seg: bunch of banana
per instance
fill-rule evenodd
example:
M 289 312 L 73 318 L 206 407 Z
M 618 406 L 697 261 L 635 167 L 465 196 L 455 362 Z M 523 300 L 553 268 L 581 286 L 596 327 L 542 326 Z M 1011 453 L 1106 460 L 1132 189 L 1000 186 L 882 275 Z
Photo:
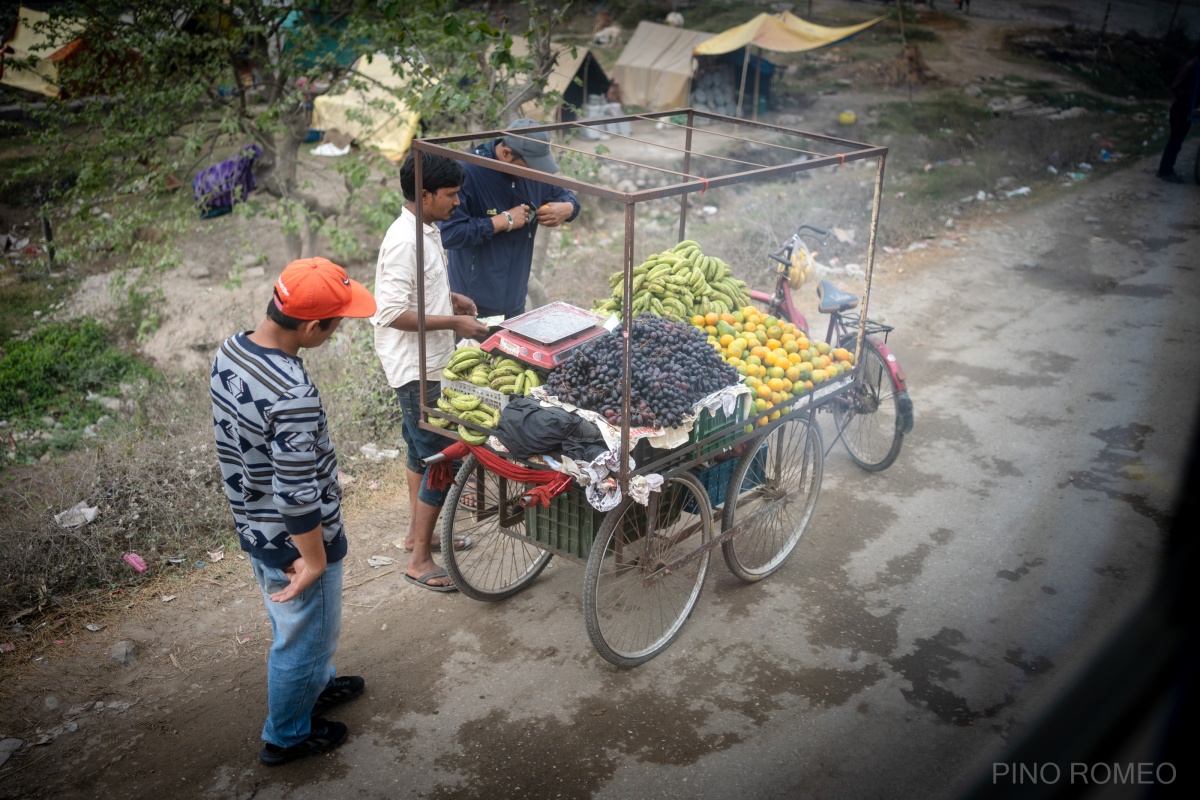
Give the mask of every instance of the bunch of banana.
M 470 346 L 456 349 L 443 371 L 443 377 L 448 380 L 457 381 L 467 380 L 478 385 L 487 385 L 472 378 L 472 376 L 481 373 L 486 375 L 489 370 L 490 356 L 478 347 Z
M 480 427 L 493 428 L 499 422 L 500 412 L 483 402 L 478 396 L 448 388 L 443 388 L 442 396 L 438 398 L 437 403 L 439 409 Z M 460 423 L 457 427 L 457 431 L 464 441 L 477 445 L 482 444 L 488 439 L 488 434 L 480 432 Z M 451 420 L 430 415 L 430 422 L 438 427 L 449 428 L 453 424 Z
M 632 309 L 634 315 L 649 312 L 679 321 L 687 321 L 696 314 L 729 312 L 749 304 L 750 299 L 747 284 L 734 278 L 728 265 L 719 258 L 704 255 L 695 241 L 685 240 L 666 251 L 653 255 L 633 270 Z M 620 317 L 625 289 L 622 273 L 618 272 L 609 277 L 612 296 L 596 303 L 592 311 L 603 314 L 615 313 Z

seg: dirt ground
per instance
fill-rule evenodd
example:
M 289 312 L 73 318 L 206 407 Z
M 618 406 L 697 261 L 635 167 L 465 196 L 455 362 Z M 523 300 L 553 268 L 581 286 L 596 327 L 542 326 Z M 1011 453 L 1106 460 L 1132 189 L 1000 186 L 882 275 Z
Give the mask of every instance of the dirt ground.
M 27 744 L 0 767 L 0 797 L 305 797 L 307 786 L 350 780 L 361 765 L 330 756 L 270 772 L 252 762 L 265 698 L 264 663 L 271 639 L 260 595 L 242 557 L 229 552 L 180 588 L 173 599 L 141 592 L 124 612 L 93 622 L 99 630 L 65 631 L 58 649 L 10 674 L 1 688 L 0 737 L 21 737 Z M 499 668 L 511 680 L 525 661 L 553 661 L 562 651 L 573 654 L 563 670 L 584 672 L 579 662 L 596 657 L 553 639 L 559 631 L 578 639 L 577 620 L 562 628 L 542 606 L 514 597 L 507 610 L 529 628 L 550 631 L 532 648 L 491 612 L 460 598 L 449 611 L 439 596 L 400 583 L 404 553 L 393 545 L 407 519 L 398 470 L 369 487 L 355 487 L 346 516 L 353 543 L 346 574 L 344 651 L 373 684 L 356 713 L 361 724 L 381 719 L 373 709 L 402 708 L 425 722 L 376 724 L 370 735 L 379 745 L 412 752 L 413 763 L 372 762 L 357 788 L 361 796 L 417 796 L 402 782 L 406 773 L 446 774 L 468 762 L 479 762 L 473 782 L 441 785 L 421 796 L 589 797 L 603 786 L 605 747 L 642 755 L 659 767 L 687 767 L 694 752 L 719 748 L 750 733 L 721 729 L 720 716 L 702 715 L 687 698 L 671 702 L 616 689 L 617 679 L 593 667 L 586 673 L 600 682 L 586 701 L 597 724 L 603 742 L 578 741 L 568 719 L 529 734 L 548 747 L 562 740 L 580 748 L 575 758 L 539 761 L 522 746 L 524 762 L 512 763 L 489 737 L 489 724 L 514 735 L 520 715 L 497 712 L 452 751 L 435 757 L 422 750 L 423 724 L 435 726 L 440 703 L 471 704 L 474 698 L 448 697 L 447 682 Z M 162 283 L 171 315 L 144 347 L 151 359 L 187 370 L 205 369 L 220 338 L 256 322 L 269 296 L 275 268 L 284 258 L 282 241 L 267 221 L 226 218 L 208 221 L 187 244 L 182 266 Z M 1052 215 L 1078 217 L 1079 195 L 1065 194 L 1058 200 L 953 232 L 950 245 L 878 255 L 879 294 L 923 291 L 908 298 L 913 306 L 929 307 L 945 286 L 914 281 L 914 274 L 942 272 L 958 277 L 993 268 L 1000 259 L 1019 271 L 1024 254 L 1053 250 L 1053 234 L 1037 221 Z M 999 58 L 994 49 L 1004 29 L 1011 24 L 1089 24 L 1105 4 L 976 4 L 964 31 L 930 67 L 950 86 L 995 73 L 1050 78 L 1071 89 L 1069 80 Z M 1144 161 L 1089 191 L 1090 200 L 1107 208 L 1112 226 L 1121 218 L 1120 204 L 1144 195 L 1196 209 L 1196 187 L 1167 187 L 1178 194 L 1164 197 Z M 577 617 L 577 570 L 555 564 L 540 581 L 538 593 L 555 593 Z M 1113 3 L 1112 26 L 1155 25 L 1172 4 Z M 873 97 L 843 94 L 817 100 L 804 116 L 824 129 L 848 101 L 868 110 Z M 101 313 L 109 301 L 103 275 L 84 284 L 71 312 Z M 1142 235 L 1146 249 L 1200 244 L 1195 225 Z M 675 745 L 636 745 L 656 715 L 676 715 Z M 270 266 L 231 287 L 226 274 L 247 254 Z M 555 285 L 554 294 L 584 304 L 595 277 L 586 273 L 574 284 Z M 831 669 L 822 690 L 831 698 L 852 697 L 859 688 Z M 1001 253 L 968 243 L 995 241 L 998 228 L 1018 233 L 1019 248 Z M 746 682 L 745 694 L 768 698 L 770 684 L 788 676 L 759 673 Z M 909 334 L 914 349 L 945 347 L 937 321 L 920 335 Z M 132 643 L 133 657 L 125 667 L 109 655 L 119 642 Z M 369 279 L 373 265 L 368 258 L 349 266 L 356 277 Z M 1108 229 L 1084 222 L 1085 242 L 1106 236 Z M 392 556 L 396 563 L 378 569 L 366 565 L 369 555 Z M 705 681 L 681 663 L 676 681 Z M 473 641 L 468 654 L 445 660 L 466 637 Z M 631 707 L 642 704 L 633 719 L 618 710 L 618 695 Z M 767 725 L 770 712 L 766 708 L 753 725 Z M 470 632 L 437 623 L 451 618 Z M 839 767 L 829 762 L 822 767 L 831 776 Z M 1195 18 L 1198 10 L 1193 3 L 1183 11 Z M 540 687 L 521 685 L 533 698 Z M 728 597 L 737 613 L 750 614 Z

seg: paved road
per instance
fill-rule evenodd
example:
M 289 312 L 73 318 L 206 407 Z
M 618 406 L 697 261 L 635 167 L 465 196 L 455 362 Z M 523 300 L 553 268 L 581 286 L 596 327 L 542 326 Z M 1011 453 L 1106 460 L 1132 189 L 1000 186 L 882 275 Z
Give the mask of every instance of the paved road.
M 556 562 L 530 590 L 497 606 L 414 591 L 389 596 L 379 580 L 358 590 L 342 651 L 346 668 L 374 664 L 369 697 L 343 712 L 358 734 L 334 755 L 260 785 L 256 798 L 349 796 L 677 798 L 778 797 L 853 798 L 945 795 L 992 761 L 1146 593 L 1153 582 L 1198 397 L 1196 189 L 1161 185 L 1138 168 L 1079 190 L 1077 200 L 1007 218 L 914 265 L 921 253 L 885 265 L 875 307 L 900 329 L 894 341 L 911 381 L 918 422 L 895 467 L 879 475 L 860 472 L 839 448 L 831 453 L 816 517 L 802 545 L 781 573 L 757 587 L 739 584 L 717 559 L 697 611 L 678 642 L 660 657 L 631 672 L 612 669 L 590 649 L 579 613 L 582 567 Z M 220 780 L 244 786 L 256 770 L 234 771 Z M 443 632 L 429 633 L 430 613 Z

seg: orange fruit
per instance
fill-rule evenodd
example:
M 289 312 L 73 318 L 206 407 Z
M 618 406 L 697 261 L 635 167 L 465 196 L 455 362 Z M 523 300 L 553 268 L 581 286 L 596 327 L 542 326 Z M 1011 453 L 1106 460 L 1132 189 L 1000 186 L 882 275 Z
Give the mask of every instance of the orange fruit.
M 723 312 L 719 314 L 719 320 L 724 322 L 730 324 L 735 320 L 729 312 Z
M 823 355 L 829 353 L 831 349 L 829 344 L 825 342 L 817 342 L 817 348 L 818 352 Z
M 801 371 L 799 367 L 794 364 L 786 369 L 785 376 L 788 380 L 794 383 L 800 378 Z
M 782 343 L 782 346 L 785 352 L 789 354 L 793 354 L 798 352 L 797 346 L 794 340 L 787 340 L 786 338 L 787 334 L 785 334 L 785 338 Z
M 767 334 L 773 339 L 779 339 L 783 333 L 781 328 L 776 324 L 768 323 Z
M 771 366 L 768 371 L 768 377 L 775 379 L 783 379 L 786 375 L 786 370 L 781 366 Z
M 710 312 L 705 315 L 705 323 L 710 326 L 715 326 L 719 319 L 719 315 L 715 312 Z
M 772 376 L 767 383 L 769 389 L 773 392 L 780 392 L 783 388 L 782 380 Z
M 759 397 L 765 398 L 769 398 L 772 392 L 769 386 L 760 383 L 756 388 L 756 391 Z
M 729 334 L 724 334 L 719 337 L 719 341 L 722 347 L 728 347 L 734 340 L 733 335 Z
M 705 327 L 706 321 L 705 316 L 697 314 L 691 318 L 691 324 L 696 327 L 701 328 Z
M 756 323 L 748 319 L 743 326 L 743 330 L 748 333 L 756 331 Z

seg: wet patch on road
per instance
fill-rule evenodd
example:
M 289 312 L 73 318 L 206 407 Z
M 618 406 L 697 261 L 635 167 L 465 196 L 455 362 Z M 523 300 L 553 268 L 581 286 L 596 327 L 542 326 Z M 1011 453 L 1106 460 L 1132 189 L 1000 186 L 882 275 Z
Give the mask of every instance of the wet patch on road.
M 920 418 L 922 440 L 935 441 L 947 441 L 964 445 L 970 448 L 976 447 L 979 443 L 971 427 L 965 423 L 961 417 L 940 415 L 931 411 L 923 413 Z
M 1027 415 L 1029 416 L 1012 417 L 1008 417 L 1009 421 L 1015 422 L 1031 428 L 1042 429 L 1054 428 L 1063 425 L 1065 421 L 1063 420 L 1043 415 Z
M 1129 284 L 1110 279 L 1106 279 L 1097 283 L 1097 291 L 1106 294 L 1138 298 L 1158 298 L 1170 295 L 1173 291 L 1170 287 L 1152 284 Z
M 921 542 L 909 553 L 887 560 L 884 571 L 876 572 L 876 580 L 864 588 L 865 591 L 876 591 L 902 585 L 910 582 L 920 575 L 924 562 L 933 549 L 931 545 Z
M 993 457 L 989 460 L 992 462 L 991 471 L 995 474 L 1001 477 L 1023 477 L 1023 472 L 1016 468 L 1013 462 L 1003 459 Z
M 1024 649 L 1017 647 L 1006 651 L 1004 660 L 1019 669 L 1028 676 L 1035 676 L 1047 673 L 1055 667 L 1054 663 L 1044 656 L 1036 656 L 1031 659 L 1026 659 Z
M 703 664 L 692 664 L 684 680 L 695 683 L 693 691 L 657 692 L 628 688 L 628 681 L 612 681 L 606 692 L 580 698 L 565 720 L 561 714 L 519 718 L 500 708 L 459 727 L 451 751 L 435 760 L 436 766 L 459 779 L 440 786 L 428 795 L 434 798 L 490 798 L 517 795 L 533 797 L 587 797 L 602 788 L 629 758 L 651 764 L 687 766 L 712 753 L 727 750 L 745 740 L 746 731 L 737 732 L 736 717 L 758 727 L 769 722 L 785 696 L 803 697 L 816 706 L 841 706 L 885 677 L 884 669 L 873 663 L 858 669 L 810 668 L 789 669 L 741 646 L 724 648 Z M 719 695 L 720 681 L 705 682 L 705 669 L 729 660 L 737 671 L 736 696 Z
M 1152 521 L 1162 535 L 1166 535 L 1170 526 L 1170 516 L 1153 506 L 1147 496 L 1126 490 L 1130 483 L 1138 480 L 1148 473 L 1139 455 L 1145 445 L 1146 440 L 1155 430 L 1149 426 L 1136 423 L 1093 431 L 1092 435 L 1104 442 L 1106 446 L 1092 459 L 1101 466 L 1096 470 L 1071 472 L 1065 481 L 1059 483 L 1059 488 L 1070 486 L 1082 490 L 1099 492 L 1113 499 L 1123 501 L 1134 511 Z
M 995 368 L 967 365 L 960 362 L 941 362 L 933 361 L 930 368 L 946 377 L 967 378 L 973 385 L 989 387 L 1018 387 L 1028 382 L 1028 376 Z
M 1170 236 L 1168 237 L 1150 237 L 1140 238 L 1143 248 L 1150 252 L 1158 252 L 1172 246 L 1180 244 L 1186 243 L 1187 239 L 1183 237 Z M 1170 227 L 1177 227 L 1173 225 Z
M 1104 392 L 1094 392 L 1087 394 L 1089 398 L 1105 402 L 1113 402 L 1116 398 L 1111 394 Z
M 1031 572 L 1031 570 L 1045 563 L 1045 559 L 1041 558 L 1035 558 L 1025 562 L 1019 567 L 1014 570 L 1001 570 L 996 573 L 996 577 L 1015 582 Z
M 1128 577 L 1128 568 L 1120 566 L 1109 565 L 1106 566 L 1094 568 L 1093 572 L 1098 575 L 1120 581 L 1125 581 Z
M 888 661 L 893 669 L 910 682 L 913 688 L 902 690 L 904 698 L 914 706 L 927 709 L 943 721 L 959 726 L 968 726 L 980 720 L 993 718 L 1000 712 L 1014 703 L 1015 697 L 1006 693 L 1002 701 L 978 710 L 973 710 L 967 700 L 946 688 L 942 683 L 962 677 L 955 664 L 964 663 L 981 664 L 979 660 L 957 649 L 968 640 L 961 631 L 949 628 L 943 628 L 930 639 L 917 639 L 913 653 Z

